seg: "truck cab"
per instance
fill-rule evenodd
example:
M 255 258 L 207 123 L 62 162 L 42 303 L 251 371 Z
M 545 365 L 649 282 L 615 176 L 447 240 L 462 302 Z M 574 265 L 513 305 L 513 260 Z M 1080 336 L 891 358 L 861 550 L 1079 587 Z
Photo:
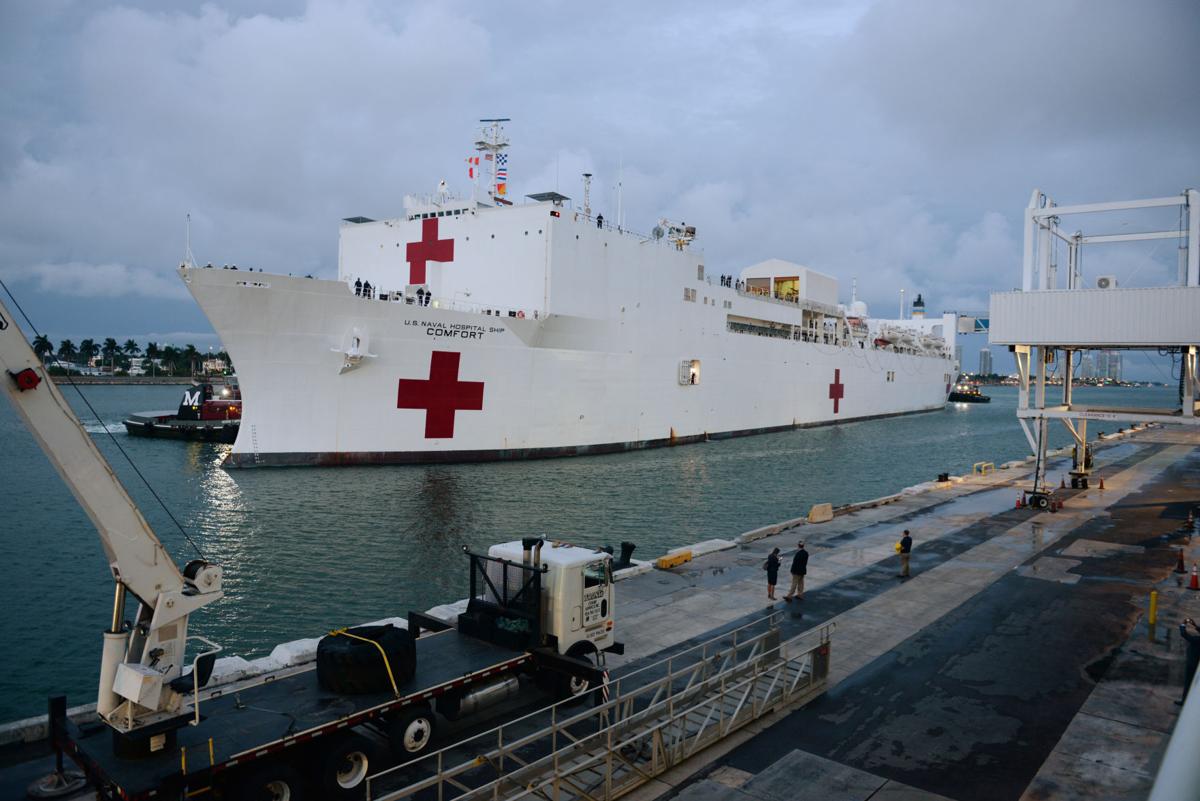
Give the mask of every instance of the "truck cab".
M 604 551 L 563 542 L 524 539 L 494 545 L 489 548 L 488 557 L 531 566 L 541 570 L 541 630 L 547 646 L 552 647 L 561 655 L 574 656 L 611 650 L 615 644 L 614 617 L 615 600 L 611 566 L 613 557 Z

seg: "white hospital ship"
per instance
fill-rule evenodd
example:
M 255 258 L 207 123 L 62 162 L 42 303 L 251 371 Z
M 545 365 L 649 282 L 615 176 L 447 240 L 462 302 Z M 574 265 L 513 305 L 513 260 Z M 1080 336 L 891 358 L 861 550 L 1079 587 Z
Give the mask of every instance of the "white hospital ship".
M 486 190 L 462 200 L 443 190 L 428 198 L 405 198 L 405 216 L 383 220 L 350 217 L 341 225 L 337 281 L 184 265 L 179 272 L 236 363 L 244 404 L 240 433 L 226 462 L 229 466 L 447 462 L 495 460 L 613 452 L 940 409 L 958 376 L 954 356 L 955 316 L 896 320 L 868 320 L 861 300 L 839 306 L 837 279 L 786 261 L 772 260 L 738 270 L 709 264 L 693 245 L 696 228 L 664 221 L 648 235 L 620 229 L 549 191 L 510 204 L 495 173 L 508 144 L 497 121 L 476 144 L 490 178 Z

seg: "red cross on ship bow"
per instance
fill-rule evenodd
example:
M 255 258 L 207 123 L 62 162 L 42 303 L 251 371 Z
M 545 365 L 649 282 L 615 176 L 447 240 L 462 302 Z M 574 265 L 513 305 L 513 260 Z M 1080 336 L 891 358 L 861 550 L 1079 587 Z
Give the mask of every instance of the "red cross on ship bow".
M 839 413 L 839 402 L 844 396 L 844 386 L 840 381 L 840 369 L 835 369 L 835 373 L 834 382 L 829 385 L 829 398 L 833 400 L 834 405 L 833 410 L 835 414 Z
M 454 434 L 455 413 L 459 410 L 482 410 L 484 382 L 459 381 L 458 377 L 461 353 L 432 351 L 429 379 L 398 379 L 397 409 L 422 409 L 426 410 L 425 429 L 425 438 L 452 438 Z
M 426 272 L 427 262 L 451 262 L 454 258 L 454 239 L 438 239 L 439 218 L 429 218 L 422 221 L 422 237 L 420 241 L 408 243 L 406 249 L 406 258 L 410 265 L 410 284 L 426 284 Z

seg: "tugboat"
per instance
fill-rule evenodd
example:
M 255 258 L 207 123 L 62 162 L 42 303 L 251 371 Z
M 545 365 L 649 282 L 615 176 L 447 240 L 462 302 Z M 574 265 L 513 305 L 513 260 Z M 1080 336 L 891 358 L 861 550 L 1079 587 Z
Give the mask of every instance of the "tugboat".
M 236 383 L 228 383 L 215 389 L 212 383 L 195 383 L 185 390 L 177 411 L 147 411 L 135 413 L 123 421 L 128 433 L 135 436 L 192 440 L 233 444 L 239 430 L 242 408 L 240 391 Z
M 991 397 L 981 394 L 978 384 L 958 383 L 953 391 L 949 394 L 948 401 L 958 403 L 990 403 Z

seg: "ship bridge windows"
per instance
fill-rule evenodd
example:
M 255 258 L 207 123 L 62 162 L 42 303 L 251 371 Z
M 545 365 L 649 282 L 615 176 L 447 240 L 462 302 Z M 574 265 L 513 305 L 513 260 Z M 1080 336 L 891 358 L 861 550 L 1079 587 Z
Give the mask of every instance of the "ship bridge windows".
M 469 210 L 462 208 L 455 209 L 443 210 L 412 214 L 407 217 L 408 221 L 422 220 L 431 218 L 455 216 L 462 215 Z
M 700 384 L 700 360 L 696 359 L 686 359 L 680 362 L 678 376 L 679 384 L 683 386 L 688 386 Z
M 795 302 L 799 296 L 799 276 L 791 277 L 776 277 L 774 280 L 774 297 L 783 300 Z
M 770 296 L 771 292 L 770 282 L 771 278 L 748 278 L 745 282 L 746 292 L 750 294 L 755 294 L 765 296 Z

